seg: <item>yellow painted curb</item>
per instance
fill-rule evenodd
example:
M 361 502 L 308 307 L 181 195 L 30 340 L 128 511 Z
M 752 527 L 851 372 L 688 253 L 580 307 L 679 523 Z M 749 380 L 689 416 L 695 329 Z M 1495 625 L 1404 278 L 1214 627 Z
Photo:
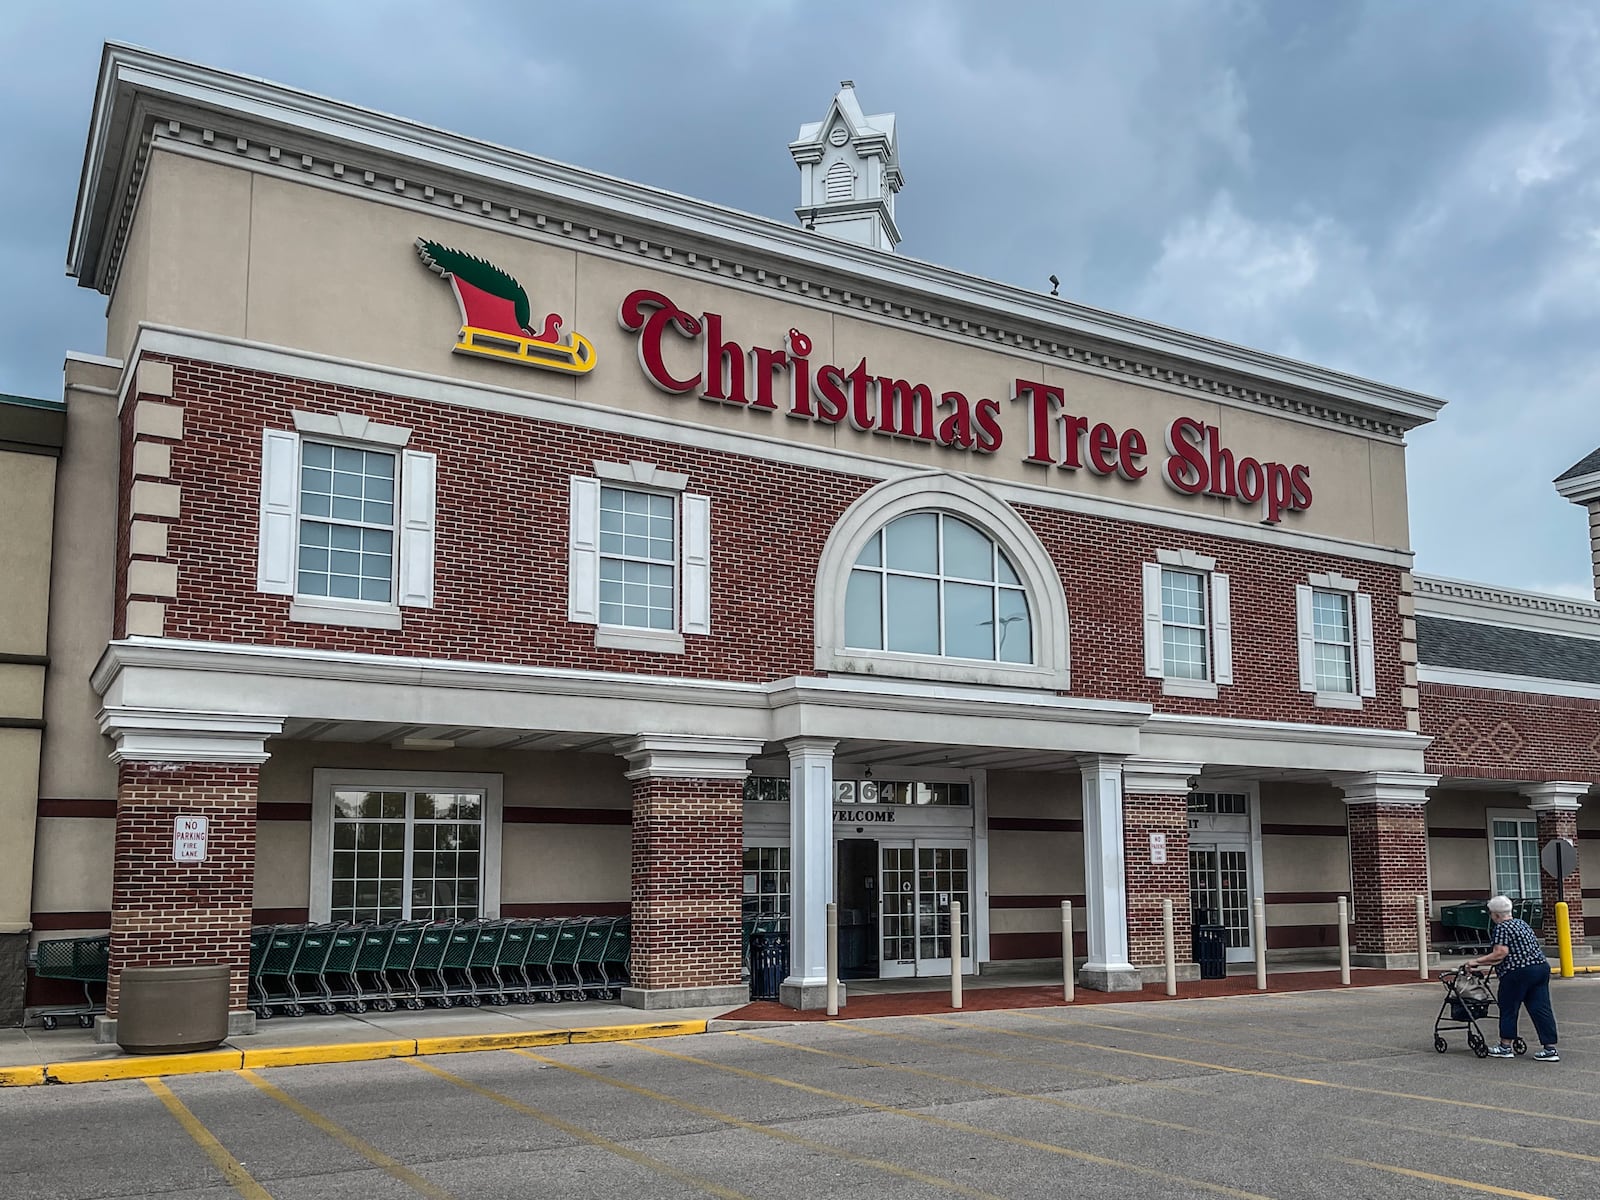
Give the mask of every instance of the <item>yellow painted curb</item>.
M 570 1039 L 571 1044 L 634 1040 L 704 1033 L 707 1027 L 707 1020 L 663 1022 L 592 1028 L 572 1031 Z
M 264 1068 L 389 1059 L 413 1056 L 416 1052 L 416 1040 L 406 1039 L 390 1041 L 323 1045 L 250 1050 L 243 1050 L 243 1068 Z
M 179 1055 L 126 1057 L 46 1065 L 45 1069 L 47 1080 L 54 1083 L 75 1083 L 108 1081 L 235 1070 L 243 1066 L 243 1053 L 236 1050 Z
M 444 1054 L 567 1044 L 572 1038 L 572 1030 L 539 1030 L 500 1034 L 467 1035 L 452 1037 L 418 1038 L 415 1044 L 417 1055 Z
M 0 1067 L 0 1088 L 41 1085 L 46 1082 L 46 1067 L 38 1066 Z

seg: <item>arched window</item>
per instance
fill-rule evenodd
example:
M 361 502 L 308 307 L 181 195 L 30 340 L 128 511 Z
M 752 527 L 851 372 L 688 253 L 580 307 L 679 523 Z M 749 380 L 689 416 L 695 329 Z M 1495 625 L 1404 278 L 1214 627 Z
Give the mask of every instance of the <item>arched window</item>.
M 932 681 L 1066 690 L 1070 688 L 1069 617 L 1057 566 L 1035 532 L 1005 498 L 977 482 L 938 470 L 912 472 L 872 487 L 839 516 L 818 561 L 815 598 L 815 665 L 822 672 Z
M 1023 583 L 1008 557 L 990 538 L 970 524 L 945 512 L 921 512 L 899 517 L 872 535 L 851 568 L 845 604 L 845 648 L 1019 664 L 1033 664 L 1032 622 Z

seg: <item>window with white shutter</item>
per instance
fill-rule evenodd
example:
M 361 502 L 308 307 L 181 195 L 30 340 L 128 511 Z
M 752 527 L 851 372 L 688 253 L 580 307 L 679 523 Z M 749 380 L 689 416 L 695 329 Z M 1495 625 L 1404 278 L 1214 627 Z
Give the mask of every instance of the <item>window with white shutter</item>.
M 290 620 L 380 628 L 400 628 L 400 608 L 433 606 L 436 456 L 404 448 L 411 431 L 349 414 L 296 413 L 296 430 L 264 430 L 257 571 L 258 591 L 291 596 Z
M 1215 560 L 1194 551 L 1158 550 L 1157 562 L 1142 564 L 1142 585 L 1145 675 L 1163 680 L 1163 694 L 1215 699 L 1218 686 L 1234 682 L 1231 624 L 1231 593 L 1229 577 L 1214 570 Z
M 1310 575 L 1308 583 L 1296 585 L 1296 615 L 1300 690 L 1314 694 L 1314 702 L 1321 707 L 1362 708 L 1363 697 L 1376 696 L 1372 596 L 1359 590 L 1359 582 L 1335 573 Z
M 710 633 L 710 498 L 685 492 L 687 477 L 642 463 L 619 464 L 595 462 L 596 476 L 570 478 L 568 620 L 596 626 L 596 645 L 682 653 L 684 636 Z

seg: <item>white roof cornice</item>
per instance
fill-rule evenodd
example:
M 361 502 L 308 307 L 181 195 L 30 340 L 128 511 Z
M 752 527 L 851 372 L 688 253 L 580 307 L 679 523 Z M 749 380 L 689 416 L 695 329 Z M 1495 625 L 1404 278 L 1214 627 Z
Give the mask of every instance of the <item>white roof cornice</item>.
M 137 190 L 150 138 L 188 123 L 226 131 L 230 140 L 253 137 L 309 155 L 318 149 L 368 171 L 392 168 L 395 180 L 430 180 L 444 192 L 463 189 L 531 209 L 542 205 L 597 226 L 646 234 L 684 249 L 745 259 L 753 269 L 794 275 L 893 307 L 994 327 L 995 336 L 1074 343 L 1092 354 L 1148 358 L 1151 372 L 1195 367 L 1221 375 L 1210 387 L 1231 390 L 1237 380 L 1292 392 L 1279 407 L 1311 399 L 1334 414 L 1398 431 L 1432 421 L 1443 400 L 1047 296 L 920 261 L 825 238 L 800 228 L 557 162 L 254 78 L 207 68 L 114 43 L 105 48 L 69 245 L 67 271 L 83 285 L 108 291 L 122 231 Z
M 1416 611 L 1420 615 L 1540 632 L 1552 633 L 1593 639 L 1600 636 L 1600 602 L 1421 574 L 1414 576 Z

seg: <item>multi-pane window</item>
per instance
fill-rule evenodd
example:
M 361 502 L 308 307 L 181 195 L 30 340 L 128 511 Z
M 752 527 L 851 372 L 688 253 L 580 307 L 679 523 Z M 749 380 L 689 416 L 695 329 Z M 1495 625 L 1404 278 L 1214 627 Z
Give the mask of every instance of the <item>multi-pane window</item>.
M 1166 678 L 1206 680 L 1210 677 L 1206 576 L 1198 572 L 1161 568 L 1161 601 L 1163 672 Z
M 1031 664 L 1034 657 L 1031 622 L 1024 586 L 1008 557 L 991 539 L 961 519 L 938 513 L 916 513 L 893 520 L 869 539 L 850 573 L 845 602 L 845 643 L 848 648 L 1006 663 Z
M 971 807 L 971 784 L 942 782 L 921 782 L 864 779 L 837 781 L 835 785 L 835 800 L 840 803 L 849 803 Z
M 389 604 L 393 600 L 396 456 L 392 453 L 340 446 L 307 440 L 302 445 L 299 491 L 299 521 L 296 589 L 299 595 Z
M 1355 662 L 1351 595 L 1346 592 L 1318 590 L 1312 592 L 1313 639 L 1315 658 L 1316 691 L 1336 693 L 1354 693 L 1356 689 Z
M 1541 895 L 1539 851 L 1536 819 L 1496 818 L 1491 819 L 1491 839 L 1494 869 L 1494 892 L 1514 899 L 1523 898 L 1538 899 Z
M 1193 792 L 1188 795 L 1188 813 L 1196 814 L 1245 815 L 1248 810 L 1248 797 L 1243 793 L 1234 793 Z
M 333 794 L 331 921 L 440 920 L 480 916 L 483 880 L 483 792 L 467 791 L 336 789 Z
M 675 629 L 676 501 L 672 495 L 608 486 L 600 487 L 599 532 L 599 620 L 602 625 L 669 631 Z
M 743 915 L 747 917 L 788 917 L 790 913 L 790 849 L 786 846 L 748 846 L 743 851 Z

